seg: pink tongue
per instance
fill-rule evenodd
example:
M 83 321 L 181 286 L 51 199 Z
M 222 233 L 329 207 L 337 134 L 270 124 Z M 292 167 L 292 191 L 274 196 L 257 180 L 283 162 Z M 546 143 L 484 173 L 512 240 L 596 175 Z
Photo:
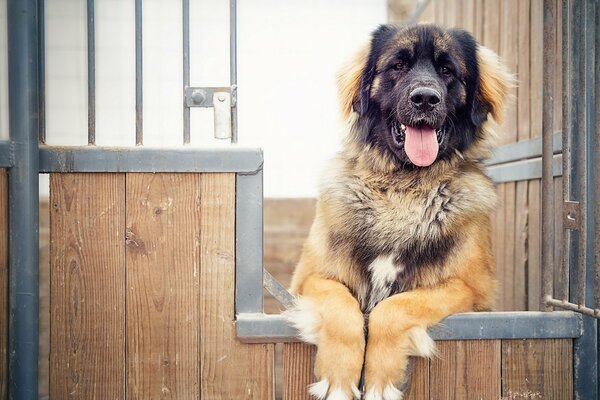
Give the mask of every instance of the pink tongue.
M 435 130 L 429 127 L 414 127 L 406 126 L 405 135 L 405 151 L 408 157 L 413 164 L 420 167 L 425 167 L 431 165 L 436 159 L 439 148 Z

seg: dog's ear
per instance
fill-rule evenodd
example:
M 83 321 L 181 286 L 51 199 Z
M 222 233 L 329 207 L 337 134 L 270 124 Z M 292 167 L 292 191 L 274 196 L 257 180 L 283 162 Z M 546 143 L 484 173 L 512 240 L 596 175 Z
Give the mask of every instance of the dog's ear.
M 502 64 L 497 55 L 491 50 L 478 44 L 477 49 L 477 56 L 479 75 L 477 90 L 474 95 L 471 113 L 471 117 L 475 125 L 479 126 L 487 120 L 487 115 L 490 114 L 498 124 L 502 122 L 505 106 L 509 91 L 515 84 L 515 80 L 504 64 Z
M 389 39 L 393 36 L 397 29 L 394 25 L 381 25 L 378 29 L 373 32 L 371 41 L 369 46 L 363 47 L 351 62 L 346 66 L 342 70 L 338 76 L 338 89 L 344 118 L 349 117 L 353 110 L 361 115 L 365 115 L 369 106 L 370 89 L 376 74 L 377 61 Z

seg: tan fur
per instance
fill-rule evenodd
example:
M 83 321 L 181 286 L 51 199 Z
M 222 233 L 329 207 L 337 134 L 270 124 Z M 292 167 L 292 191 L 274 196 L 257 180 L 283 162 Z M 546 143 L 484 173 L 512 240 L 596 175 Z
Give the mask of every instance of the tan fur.
M 361 49 L 357 57 L 342 72 L 338 80 L 342 113 L 348 124 L 347 140 L 342 151 L 331 163 L 321 186 L 315 219 L 292 280 L 291 290 L 293 294 L 314 300 L 316 324 L 305 329 L 318 328 L 317 337 L 316 376 L 330 386 L 319 385 L 319 390 L 326 392 L 338 388 L 350 398 L 358 381 L 365 357 L 365 389 L 369 398 L 380 399 L 386 394 L 400 396 L 394 386 L 401 382 L 409 355 L 429 356 L 435 350 L 425 330 L 450 314 L 474 310 L 486 310 L 492 307 L 495 296 L 494 266 L 490 248 L 490 214 L 496 206 L 495 190 L 478 161 L 488 148 L 487 138 L 493 134 L 489 122 L 480 127 L 484 139 L 477 142 L 466 152 L 436 163 L 425 169 L 406 170 L 399 168 L 389 156 L 378 149 L 358 141 L 355 133 L 356 113 L 351 109 L 357 97 L 368 49 Z M 369 310 L 367 351 L 364 356 L 365 345 L 362 304 L 367 304 L 369 287 L 352 253 L 353 247 L 362 244 L 351 239 L 361 234 L 360 227 L 369 220 L 368 238 L 375 242 L 413 240 L 425 242 L 450 237 L 458 243 L 441 265 L 424 265 L 415 271 L 412 283 L 405 291 L 392 295 Z M 482 95 L 492 106 L 491 114 L 497 121 L 501 118 L 504 100 L 510 84 L 510 76 L 490 51 L 480 46 L 479 53 Z

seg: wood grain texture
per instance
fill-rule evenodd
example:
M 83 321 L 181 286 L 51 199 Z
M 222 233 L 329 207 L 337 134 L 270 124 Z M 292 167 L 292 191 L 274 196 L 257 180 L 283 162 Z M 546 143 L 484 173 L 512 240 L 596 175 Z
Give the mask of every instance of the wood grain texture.
M 540 179 L 528 181 L 528 188 L 529 215 L 528 236 L 528 280 L 527 295 L 528 303 L 527 310 L 534 311 L 540 310 L 541 294 L 541 218 Z
M 50 174 L 50 214 L 51 310 L 50 397 L 54 399 L 120 399 L 124 397 L 125 355 L 125 263 L 124 233 L 125 227 L 125 178 L 123 174 L 70 174 Z
M 525 399 L 566 400 L 572 399 L 573 384 L 572 369 L 572 339 L 549 339 L 545 340 L 502 340 L 502 398 L 509 400 Z
M 310 400 L 311 398 L 308 392 L 308 385 L 314 382 L 313 367 L 313 361 L 316 350 L 315 346 L 303 343 L 285 343 L 283 351 L 283 400 Z
M 514 300 L 514 311 L 523 311 L 527 309 L 527 287 L 528 269 L 529 265 L 528 261 L 529 257 L 528 250 L 528 228 L 529 220 L 528 197 L 528 181 L 519 181 L 515 183 L 515 206 L 514 257 L 513 262 L 514 270 L 513 274 L 514 290 L 513 292 Z
M 498 297 L 495 309 L 498 310 L 505 310 L 505 298 L 504 294 L 506 293 L 504 274 L 505 263 L 504 262 L 505 256 L 504 252 L 505 246 L 505 237 L 504 233 L 505 227 L 505 219 L 504 215 L 505 205 L 505 184 L 502 183 L 497 185 L 497 189 L 499 204 L 494 215 L 495 221 L 495 230 L 492 234 L 493 240 L 496 275 L 498 283 Z
M 410 374 L 408 386 L 406 389 L 405 398 L 407 400 L 416 400 L 429 399 L 429 383 L 430 379 L 429 372 L 429 359 L 418 357 L 412 357 L 411 360 L 413 364 L 412 370 Z
M 466 341 L 437 341 L 439 356 L 430 361 L 430 400 L 464 400 L 500 399 L 501 361 L 501 344 L 499 340 L 470 340 Z
M 132 399 L 167 398 L 174 399 L 194 399 L 199 397 L 199 367 L 198 363 L 199 331 L 198 301 L 199 297 L 199 280 L 200 174 L 127 174 L 127 210 L 126 214 L 127 238 L 127 398 Z
M 273 398 L 273 368 L 274 344 L 243 344 L 236 339 L 234 323 L 235 222 L 235 174 L 203 174 L 201 181 L 202 189 L 200 243 L 201 249 L 200 288 L 201 338 L 200 346 L 201 368 L 201 396 L 202 400 L 221 399 L 236 399 L 260 400 Z
M 515 228 L 516 222 L 515 218 L 516 202 L 516 182 L 508 182 L 504 184 L 505 188 L 504 199 L 504 230 L 502 233 L 504 236 L 504 262 L 503 269 L 504 291 L 502 294 L 504 297 L 504 310 L 509 311 L 514 311 L 516 302 L 515 297 L 515 260 L 514 256 L 515 252 Z
M 519 62 L 518 57 L 518 20 L 519 0 L 506 0 L 501 2 L 501 8 L 500 49 L 499 55 L 511 73 L 517 74 Z M 501 144 L 516 142 L 518 137 L 517 132 L 518 128 L 517 111 L 517 101 L 508 101 L 506 107 L 504 120 L 501 128 L 502 132 L 499 142 Z M 518 99 L 517 86 L 509 90 L 509 95 L 514 99 Z
M 7 341 L 8 331 L 8 203 L 7 174 L 6 169 L 0 169 L 0 398 L 7 398 L 7 383 L 8 377 L 7 364 L 8 362 L 7 355 L 8 339 Z

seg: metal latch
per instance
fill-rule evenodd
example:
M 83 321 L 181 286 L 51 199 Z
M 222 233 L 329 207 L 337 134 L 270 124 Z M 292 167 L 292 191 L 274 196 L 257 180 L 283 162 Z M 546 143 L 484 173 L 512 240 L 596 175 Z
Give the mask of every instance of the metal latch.
M 572 230 L 580 230 L 581 223 L 580 219 L 580 203 L 576 201 L 564 201 L 564 213 L 563 224 L 564 228 Z
M 232 109 L 236 104 L 236 86 L 230 87 L 185 87 L 185 103 L 187 107 L 200 107 L 207 108 L 212 107 L 214 110 L 214 136 L 218 139 L 231 139 L 232 135 Z

